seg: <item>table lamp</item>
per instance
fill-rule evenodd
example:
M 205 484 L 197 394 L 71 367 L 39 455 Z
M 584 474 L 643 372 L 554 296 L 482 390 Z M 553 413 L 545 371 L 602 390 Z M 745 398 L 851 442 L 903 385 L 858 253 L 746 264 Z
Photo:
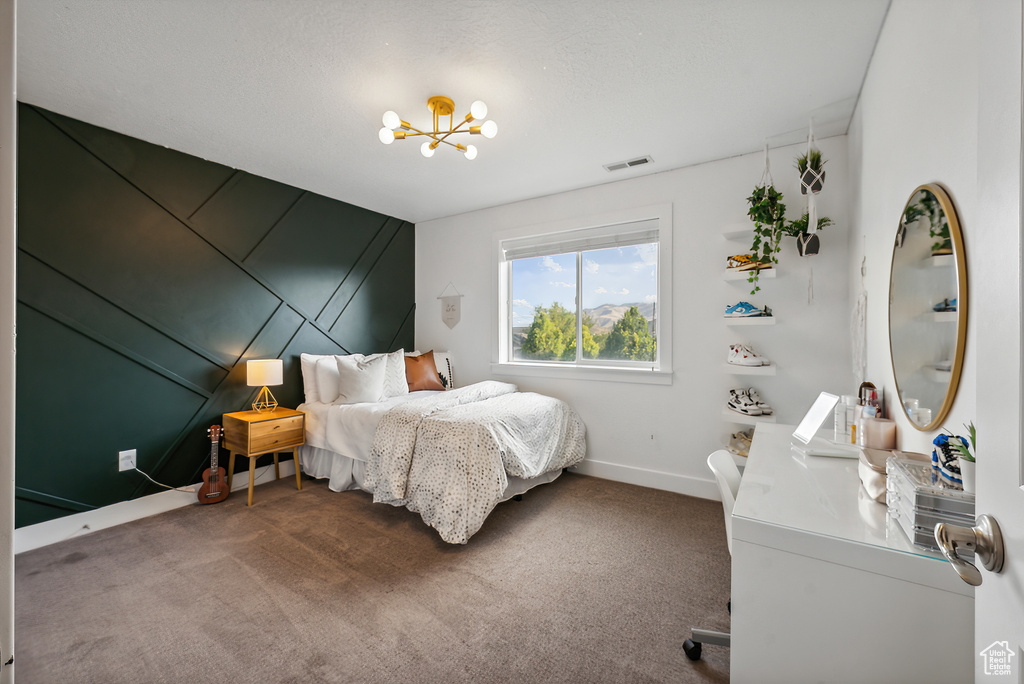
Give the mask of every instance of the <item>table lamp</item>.
M 252 405 L 253 410 L 257 412 L 273 411 L 277 408 L 278 404 L 267 386 L 274 386 L 283 384 L 283 361 L 279 359 L 269 359 L 267 360 L 253 360 L 247 361 L 246 369 L 247 373 L 247 385 L 251 387 L 263 386 Z

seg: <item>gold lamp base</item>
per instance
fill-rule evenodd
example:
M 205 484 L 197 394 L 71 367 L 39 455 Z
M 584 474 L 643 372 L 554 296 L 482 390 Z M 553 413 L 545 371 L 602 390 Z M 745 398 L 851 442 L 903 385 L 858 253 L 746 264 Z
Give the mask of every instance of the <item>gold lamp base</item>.
M 267 386 L 263 386 L 252 405 L 252 409 L 258 413 L 267 412 L 272 412 L 278 407 L 278 403 L 270 391 Z

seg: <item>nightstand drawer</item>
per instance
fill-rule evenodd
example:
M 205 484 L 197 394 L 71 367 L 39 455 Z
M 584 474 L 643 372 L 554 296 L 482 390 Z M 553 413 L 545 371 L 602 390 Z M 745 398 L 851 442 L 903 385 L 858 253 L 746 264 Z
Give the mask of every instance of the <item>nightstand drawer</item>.
M 278 419 L 250 423 L 250 439 L 252 443 L 272 435 L 278 435 L 295 432 L 302 434 L 304 417 L 300 415 Z
M 304 440 L 304 432 L 301 427 L 295 430 L 291 430 L 269 434 L 260 437 L 252 436 L 249 445 L 249 453 L 251 454 L 268 451 L 285 449 L 302 444 Z

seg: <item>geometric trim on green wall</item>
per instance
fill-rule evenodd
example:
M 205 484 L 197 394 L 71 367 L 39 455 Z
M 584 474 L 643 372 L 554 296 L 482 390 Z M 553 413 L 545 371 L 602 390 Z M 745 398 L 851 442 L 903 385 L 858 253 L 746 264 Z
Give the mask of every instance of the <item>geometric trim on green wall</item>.
M 35 107 L 19 104 L 18 295 L 16 522 L 17 527 L 141 496 L 159 490 L 135 473 L 117 473 L 116 451 L 136 447 L 140 468 L 174 487 L 195 482 L 208 463 L 207 426 L 220 423 L 222 413 L 246 409 L 255 391 L 245 385 L 245 360 L 281 357 L 285 363 L 285 384 L 272 390 L 281 405 L 294 407 L 303 401 L 299 353 L 370 353 L 411 347 L 414 335 L 414 226 L 409 223 L 100 128 Z

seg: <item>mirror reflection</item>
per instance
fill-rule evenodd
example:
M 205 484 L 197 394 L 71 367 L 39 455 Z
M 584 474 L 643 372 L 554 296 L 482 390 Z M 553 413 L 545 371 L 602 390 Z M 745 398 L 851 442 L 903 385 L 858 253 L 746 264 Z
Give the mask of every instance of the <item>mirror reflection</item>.
M 961 231 L 955 209 L 947 192 L 936 184 L 927 184 L 915 190 L 905 207 L 896 230 L 891 269 L 889 301 L 889 329 L 891 358 L 900 404 L 911 423 L 921 431 L 937 429 L 952 405 L 960 375 L 966 331 L 966 269 Z

